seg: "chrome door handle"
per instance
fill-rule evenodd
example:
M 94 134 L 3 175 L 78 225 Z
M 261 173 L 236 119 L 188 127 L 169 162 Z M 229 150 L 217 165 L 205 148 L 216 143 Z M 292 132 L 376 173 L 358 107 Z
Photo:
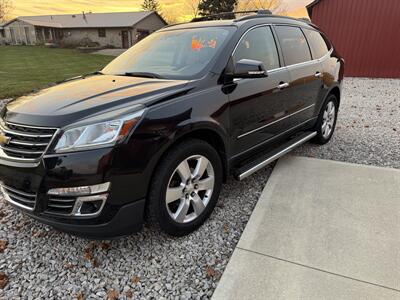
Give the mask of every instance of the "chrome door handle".
M 315 75 L 316 78 L 323 78 L 323 74 L 321 72 L 317 72 Z
M 278 85 L 277 88 L 280 89 L 284 89 L 288 87 L 289 87 L 290 84 L 288 83 L 282 83 Z

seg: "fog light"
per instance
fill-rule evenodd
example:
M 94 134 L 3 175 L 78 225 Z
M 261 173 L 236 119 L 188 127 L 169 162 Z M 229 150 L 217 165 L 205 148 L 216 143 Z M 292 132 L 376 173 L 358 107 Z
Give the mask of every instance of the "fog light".
M 109 190 L 110 186 L 110 182 L 106 182 L 108 183 L 104 183 L 96 185 L 89 186 L 73 187 L 61 188 L 51 189 L 48 191 L 48 195 L 59 196 L 83 196 L 101 193 L 107 192 Z
M 73 216 L 92 217 L 99 215 L 104 206 L 108 196 L 108 194 L 100 194 L 102 195 L 97 195 L 81 197 L 78 197 L 73 208 L 72 213 Z

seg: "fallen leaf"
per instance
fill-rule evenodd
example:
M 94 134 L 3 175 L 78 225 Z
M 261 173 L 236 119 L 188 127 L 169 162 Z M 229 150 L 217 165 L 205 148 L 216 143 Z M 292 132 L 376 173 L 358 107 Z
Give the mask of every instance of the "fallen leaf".
M 6 249 L 8 245 L 8 241 L 4 240 L 0 240 L 0 253 L 3 253 L 5 249 Z
M 76 296 L 75 298 L 78 300 L 84 300 L 85 298 L 82 292 L 79 292 Z
M 206 273 L 207 277 L 214 277 L 217 273 L 214 269 L 208 266 L 206 268 Z
M 139 283 L 140 279 L 140 277 L 138 276 L 133 276 L 132 279 L 132 283 L 136 284 Z
M 114 300 L 118 299 L 119 293 L 115 290 L 109 290 L 107 293 L 107 299 L 110 300 Z
M 133 293 L 131 289 L 129 289 L 129 290 L 125 292 L 126 297 L 129 298 L 133 298 Z
M 100 244 L 100 248 L 103 250 L 109 250 L 111 248 L 111 244 L 109 243 L 103 242 Z
M 229 226 L 226 224 L 224 224 L 223 227 L 225 233 L 228 233 L 229 231 Z
M 9 280 L 7 275 L 3 272 L 0 272 L 0 289 L 4 289 L 6 285 L 7 285 Z
M 92 266 L 96 268 L 100 266 L 100 265 L 97 259 L 95 258 L 94 258 L 90 261 L 92 262 Z
M 70 263 L 64 263 L 64 268 L 67 269 L 72 269 L 74 266 Z
M 367 128 L 371 127 L 368 125 L 363 126 L 366 128 Z

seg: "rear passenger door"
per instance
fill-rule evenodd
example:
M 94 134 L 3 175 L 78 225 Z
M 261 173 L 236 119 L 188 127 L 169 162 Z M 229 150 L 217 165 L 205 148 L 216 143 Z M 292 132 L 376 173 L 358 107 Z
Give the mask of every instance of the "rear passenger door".
M 318 60 L 313 60 L 308 42 L 303 32 L 299 27 L 286 25 L 276 25 L 275 29 L 279 42 L 285 64 L 288 69 L 291 78 L 289 90 L 290 96 L 292 102 L 290 106 L 293 110 L 290 119 L 291 127 L 297 126 L 314 117 L 316 112 L 316 104 L 323 85 L 321 65 Z

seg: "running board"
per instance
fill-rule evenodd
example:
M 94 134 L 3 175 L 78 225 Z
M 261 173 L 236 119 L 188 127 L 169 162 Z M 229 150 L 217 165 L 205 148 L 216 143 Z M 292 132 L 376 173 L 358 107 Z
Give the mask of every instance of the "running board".
M 292 139 L 266 155 L 261 158 L 246 165 L 236 170 L 234 173 L 235 178 L 240 181 L 244 179 L 252 174 L 265 167 L 269 164 L 276 160 L 295 149 L 297 147 L 305 143 L 313 138 L 317 135 L 317 132 L 305 132 L 305 133 Z

